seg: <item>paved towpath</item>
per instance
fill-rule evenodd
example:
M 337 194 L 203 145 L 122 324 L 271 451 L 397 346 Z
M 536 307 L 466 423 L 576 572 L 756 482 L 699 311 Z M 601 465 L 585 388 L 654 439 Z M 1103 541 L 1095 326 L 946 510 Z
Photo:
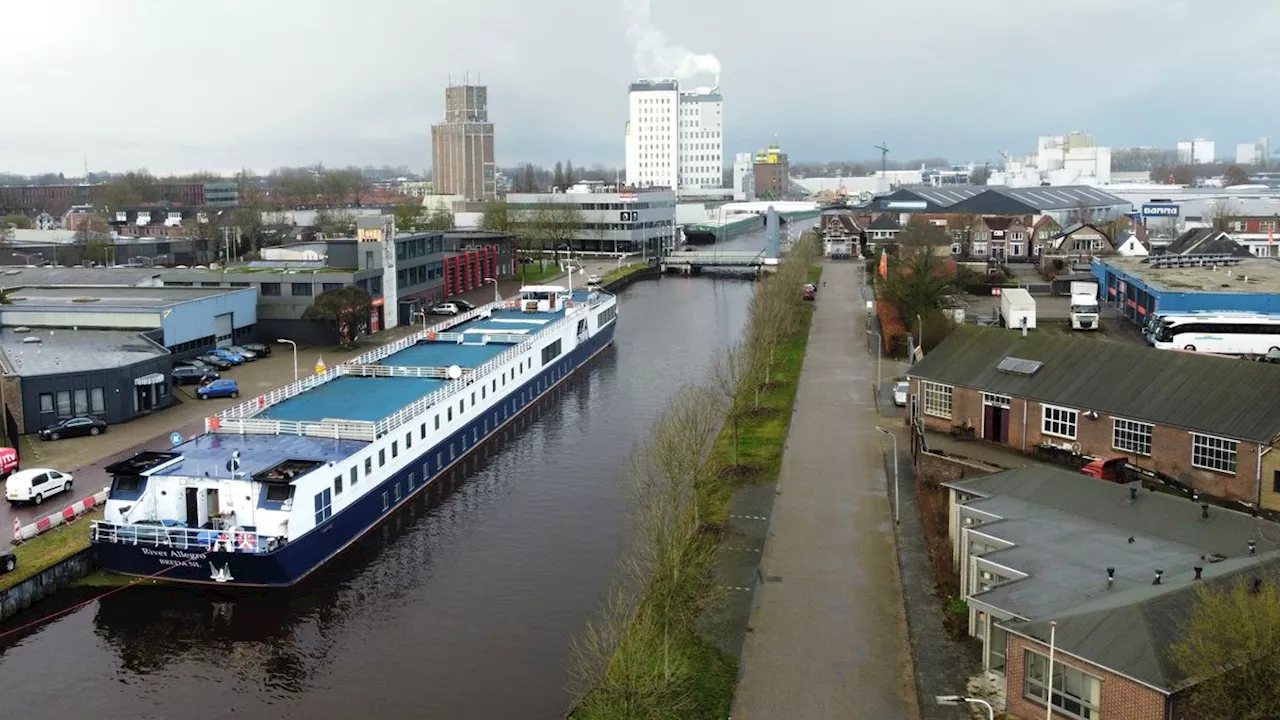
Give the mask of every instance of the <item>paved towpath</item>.
M 877 412 L 872 394 L 875 366 L 865 352 L 865 313 L 855 263 L 827 263 L 810 336 L 762 566 L 763 583 L 744 652 L 742 675 L 733 706 L 732 720 L 792 720 L 800 718 L 838 718 L 850 720 L 908 720 L 918 718 L 905 616 L 896 560 L 892 517 L 880 444 L 889 440 L 877 431 Z

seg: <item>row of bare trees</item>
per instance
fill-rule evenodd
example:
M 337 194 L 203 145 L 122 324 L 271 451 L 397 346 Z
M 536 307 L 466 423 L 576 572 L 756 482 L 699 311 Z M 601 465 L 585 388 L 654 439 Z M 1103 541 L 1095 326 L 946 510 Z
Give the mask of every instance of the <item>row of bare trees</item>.
M 817 251 L 816 238 L 808 237 L 796 243 L 776 274 L 762 282 L 752 300 L 749 319 L 742 341 L 718 354 L 707 383 L 683 388 L 654 422 L 650 434 L 635 447 L 625 473 L 632 505 L 632 544 L 620 560 L 620 575 L 598 614 L 575 645 L 573 675 L 575 694 L 580 700 L 572 716 L 581 720 L 680 719 L 701 717 L 706 704 L 704 668 L 697 658 L 696 619 L 719 598 L 714 573 L 719 547 L 719 508 L 741 466 L 738 448 L 740 422 L 760 408 L 760 393 L 774 382 L 779 347 L 804 330 L 802 288 Z M 712 452 L 723 428 L 731 431 L 732 457 Z

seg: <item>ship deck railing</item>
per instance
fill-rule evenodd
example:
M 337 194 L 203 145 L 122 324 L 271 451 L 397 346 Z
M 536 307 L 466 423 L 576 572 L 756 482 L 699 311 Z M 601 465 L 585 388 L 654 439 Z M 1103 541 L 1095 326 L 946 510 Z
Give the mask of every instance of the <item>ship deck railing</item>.
M 561 328 L 561 322 L 581 319 L 589 309 L 598 306 L 608 292 L 596 290 L 586 302 L 572 302 L 561 320 L 549 323 L 535 333 L 486 333 L 480 343 L 503 343 L 513 346 L 454 380 L 448 378 L 448 368 L 391 366 L 377 365 L 379 361 L 424 341 L 463 343 L 466 334 L 447 330 L 480 317 L 487 317 L 497 310 L 521 308 L 519 298 L 492 303 L 452 317 L 441 323 L 365 353 L 350 361 L 243 402 L 206 419 L 206 431 L 220 434 L 291 435 L 372 442 L 450 396 L 479 377 L 486 375 L 524 351 L 525 346 Z M 269 408 L 314 388 L 346 375 L 373 377 L 418 377 L 447 380 L 445 385 L 377 421 L 326 418 L 321 420 L 277 420 L 257 417 Z
M 209 552 L 234 552 L 250 554 L 271 553 L 283 544 L 284 537 L 235 528 L 217 529 L 178 527 L 144 523 L 140 524 L 113 523 L 99 520 L 91 523 L 91 540 L 97 542 L 172 549 L 201 554 Z M 189 560 L 194 558 L 176 558 Z

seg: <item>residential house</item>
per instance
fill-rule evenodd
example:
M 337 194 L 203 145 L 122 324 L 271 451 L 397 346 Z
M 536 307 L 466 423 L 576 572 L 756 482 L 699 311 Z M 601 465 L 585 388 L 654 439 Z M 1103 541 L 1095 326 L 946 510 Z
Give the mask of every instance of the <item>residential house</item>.
M 1030 238 L 1031 246 L 1028 256 L 1033 260 L 1039 259 L 1044 255 L 1045 247 L 1049 244 L 1050 240 L 1062 232 L 1062 225 L 1052 217 L 1047 215 L 1042 215 L 1035 218 L 1032 225 Z
M 976 257 L 988 257 L 1001 261 L 1027 259 L 1029 248 L 1030 219 L 1022 216 L 981 216 L 975 228 L 976 233 L 981 233 L 983 243 L 980 245 L 976 236 L 973 242 L 972 254 Z
M 983 668 L 1004 681 L 1007 710 L 1017 718 L 1041 718 L 1050 702 L 1058 717 L 1184 720 L 1181 701 L 1194 681 L 1178 670 L 1168 657 L 1193 609 L 1196 585 L 1224 585 L 1244 574 L 1274 573 L 1280 562 L 1280 525 L 1232 510 L 1201 504 L 1179 495 L 1143 490 L 1138 483 L 1121 485 L 1061 469 L 1033 466 L 946 483 L 953 558 L 969 613 L 969 633 L 983 642 Z M 1053 682 L 1048 682 L 1049 621 L 1055 622 Z
M 1184 232 L 1163 250 L 1161 254 L 1184 255 L 1228 255 L 1238 257 L 1249 257 L 1254 255 L 1226 232 L 1212 228 L 1193 228 Z
M 1047 271 L 1060 270 L 1064 267 L 1070 268 L 1078 264 L 1088 264 L 1093 257 L 1114 254 L 1116 249 L 1111 238 L 1106 231 L 1090 223 L 1077 223 L 1067 227 L 1049 240 L 1042 253 L 1041 260 L 1041 268 Z
M 947 433 L 958 427 L 972 428 L 978 438 L 1032 454 L 1040 445 L 1086 456 L 1123 457 L 1135 465 L 1161 472 L 1185 485 L 1212 496 L 1280 511 L 1280 453 L 1270 452 L 1280 444 L 1280 394 L 1259 390 L 1280 387 L 1280 366 L 1198 354 L 1164 351 L 1142 346 L 1044 333 L 1021 334 L 1007 329 L 961 325 L 909 372 L 911 413 L 930 430 Z
M 1117 253 L 1122 256 L 1129 257 L 1144 257 L 1150 255 L 1150 248 L 1148 243 L 1146 230 L 1143 226 L 1139 225 L 1131 229 L 1122 230 L 1113 240 Z
M 1233 239 L 1246 248 L 1255 256 L 1264 257 L 1280 257 L 1280 247 L 1277 243 L 1280 238 L 1280 216 L 1274 215 L 1269 216 L 1251 215 L 1232 217 L 1226 220 L 1226 230 L 1230 232 Z
M 859 256 L 865 248 L 861 247 L 866 239 L 866 229 L 859 220 L 856 209 L 843 204 L 838 204 L 821 208 L 818 229 L 822 236 L 825 256 L 835 258 L 849 258 Z
M 893 242 L 901 229 L 901 225 L 893 213 L 883 212 L 877 215 L 866 226 L 869 239 L 876 246 Z
M 181 238 L 189 235 L 188 225 L 195 222 L 205 222 L 205 216 L 195 207 L 172 203 L 157 203 L 159 204 L 120 208 L 108 214 L 107 222 L 113 233 L 120 237 L 140 237 Z

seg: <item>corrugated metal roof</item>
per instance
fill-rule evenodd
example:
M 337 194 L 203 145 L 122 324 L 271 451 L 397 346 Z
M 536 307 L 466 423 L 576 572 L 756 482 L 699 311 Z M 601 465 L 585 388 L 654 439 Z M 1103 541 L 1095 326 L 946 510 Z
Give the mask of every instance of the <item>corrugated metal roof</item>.
M 941 186 L 932 188 L 912 188 L 908 190 L 923 199 L 943 207 L 947 207 L 991 189 L 985 186 Z
M 1159 350 L 1125 343 L 1033 332 L 1025 339 L 1015 330 L 962 325 L 908 373 L 913 377 L 1164 425 L 1271 445 L 1280 433 L 1280 365 Z M 1044 366 L 1032 376 L 1009 374 L 996 368 L 1008 356 L 1041 361 Z
M 1070 209 L 1083 206 L 1093 207 L 1131 204 L 1126 200 L 1091 186 L 1059 186 L 1016 188 L 1001 186 L 991 186 L 987 188 L 1041 210 Z

